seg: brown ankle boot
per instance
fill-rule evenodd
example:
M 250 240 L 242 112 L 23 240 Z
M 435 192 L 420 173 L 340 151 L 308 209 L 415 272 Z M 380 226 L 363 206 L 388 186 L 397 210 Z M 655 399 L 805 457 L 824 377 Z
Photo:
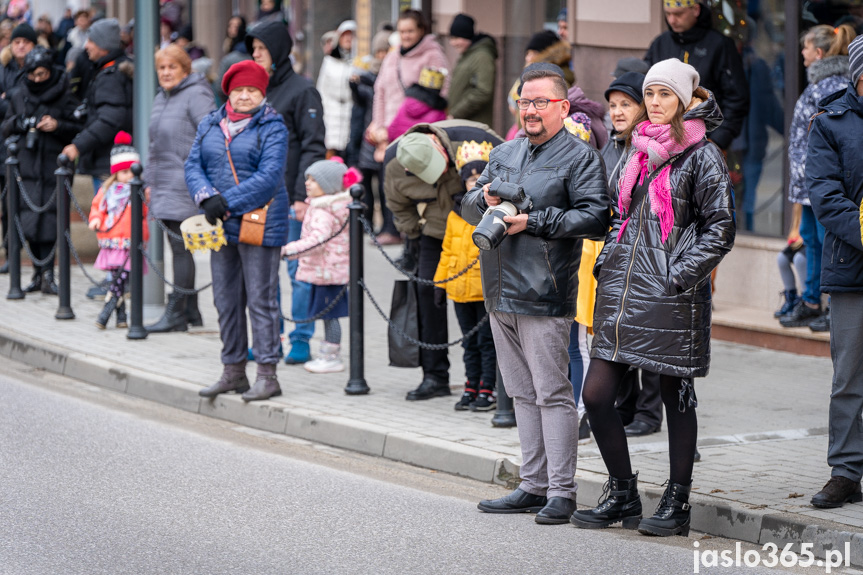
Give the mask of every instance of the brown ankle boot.
M 223 393 L 232 392 L 239 393 L 243 393 L 249 390 L 249 382 L 245 372 L 246 362 L 242 362 L 235 364 L 225 364 L 223 368 L 223 372 L 219 380 L 212 385 L 199 391 L 199 396 L 211 398 Z

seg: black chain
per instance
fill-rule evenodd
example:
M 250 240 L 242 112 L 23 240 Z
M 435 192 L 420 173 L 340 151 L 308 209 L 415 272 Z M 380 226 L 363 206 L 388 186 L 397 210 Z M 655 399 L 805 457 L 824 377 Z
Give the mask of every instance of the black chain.
M 331 241 L 340 235 L 347 227 L 349 223 L 349 219 L 346 219 L 342 224 L 339 230 L 329 237 L 323 240 L 319 243 L 294 253 L 291 257 L 297 256 L 311 251 Z
M 433 350 L 444 350 L 459 344 L 476 334 L 489 319 L 489 314 L 486 314 L 471 330 L 464 334 L 462 338 L 445 344 L 432 344 L 420 341 L 405 333 L 400 327 L 395 324 L 388 318 L 363 281 L 359 281 L 360 285 L 379 314 L 386 322 L 390 328 L 409 342 L 424 349 Z
M 330 304 L 329 304 L 320 312 L 313 317 L 298 319 L 291 318 L 282 314 L 280 310 L 279 314 L 281 318 L 292 323 L 301 324 L 313 322 L 324 317 L 333 310 L 338 302 L 344 297 L 347 292 L 348 286 L 344 285 L 339 293 Z
M 369 222 L 361 215 L 359 219 L 366 232 L 370 237 L 373 243 L 389 263 L 398 271 L 413 281 L 420 284 L 436 286 L 450 282 L 464 275 L 479 262 L 479 255 L 462 270 L 450 277 L 437 281 L 421 278 L 409 271 L 403 268 L 387 254 L 383 247 L 378 241 Z
M 23 232 L 22 227 L 18 214 L 14 214 L 14 225 L 17 230 L 17 234 L 23 247 L 34 266 L 39 267 L 45 266 L 49 263 L 53 263 L 56 250 L 56 242 L 52 247 L 51 251 L 45 259 L 41 260 L 37 259 L 32 252 Z
M 5 199 L 7 194 L 8 188 L 8 183 L 7 181 L 2 190 L 2 192 L 0 192 L 0 203 L 1 203 L 6 200 Z
M 56 189 L 54 189 L 51 196 L 44 206 L 36 206 L 34 202 L 27 192 L 23 184 L 23 181 L 17 168 L 15 171 L 15 176 L 20 192 L 20 196 L 31 211 L 37 214 L 45 213 L 46 212 L 53 207 L 56 199 Z
M 65 232 L 65 236 L 70 249 L 70 251 L 86 278 L 95 286 L 101 286 L 104 284 L 102 282 L 94 279 L 90 276 L 82 262 L 72 242 L 70 231 L 67 229 Z
M 161 271 L 156 263 L 147 252 L 145 244 L 141 242 L 139 249 L 149 264 L 151 268 L 162 281 L 176 292 L 182 295 L 194 295 L 211 287 L 212 286 L 212 282 L 198 289 L 182 288 L 170 282 Z
M 69 180 L 68 179 L 64 182 L 67 193 L 70 197 L 72 201 L 73 206 L 81 217 L 82 221 L 87 222 L 89 221 L 89 217 L 83 210 L 77 200 L 69 184 Z
M 178 241 L 183 242 L 184 240 L 183 236 L 175 233 L 164 225 L 160 218 L 153 218 L 161 229 L 165 232 L 168 237 Z M 139 194 L 144 205 L 149 206 L 149 202 L 147 201 L 143 186 L 139 190 Z M 168 283 L 167 281 L 164 283 Z

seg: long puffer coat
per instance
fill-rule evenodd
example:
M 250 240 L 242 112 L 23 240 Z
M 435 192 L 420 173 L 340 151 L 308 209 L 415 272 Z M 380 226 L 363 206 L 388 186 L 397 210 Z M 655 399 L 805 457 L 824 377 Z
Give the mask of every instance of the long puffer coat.
M 199 124 L 196 138 L 185 164 L 185 178 L 189 193 L 196 205 L 217 194 L 222 194 L 228 204 L 229 217 L 224 224 L 226 238 L 231 243 L 238 243 L 242 215 L 262 207 L 272 200 L 268 209 L 262 246 L 282 246 L 287 242 L 289 201 L 284 182 L 284 168 L 286 160 L 288 134 L 283 119 L 271 106 L 265 104 L 253 115 L 249 124 L 230 141 L 231 156 L 240 184 L 236 185 L 227 154 L 225 136 L 219 124 L 226 115 L 225 105 L 210 114 Z
M 22 179 L 21 183 L 28 196 L 37 207 L 45 206 L 55 193 L 56 181 L 57 158 L 64 147 L 68 145 L 81 127 L 81 123 L 72 116 L 79 101 L 68 91 L 69 84 L 64 70 L 56 65 L 52 70 L 51 78 L 45 81 L 44 91 L 38 94 L 32 93 L 26 80 L 22 81 L 5 95 L 8 106 L 6 118 L 2 125 L 3 138 L 20 135 L 18 143 L 19 171 Z M 27 202 L 22 197 L 19 201 L 21 225 L 27 241 L 42 243 L 52 243 L 56 241 L 56 210 L 53 203 L 51 208 L 40 214 L 31 210 Z M 19 121 L 24 118 L 35 117 L 37 122 L 46 115 L 57 120 L 57 129 L 51 132 L 37 131 L 34 149 L 28 149 L 26 145 L 26 132 Z
M 150 213 L 155 218 L 164 220 L 181 221 L 198 213 L 198 207 L 191 201 L 185 182 L 184 165 L 195 139 L 198 125 L 215 107 L 214 96 L 204 77 L 198 74 L 190 74 L 169 92 L 160 89 L 154 101 L 149 124 L 149 150 L 148 163 L 144 170 L 143 179 L 150 188 Z
M 594 270 L 598 283 L 591 357 L 627 364 L 660 374 L 686 378 L 707 376 L 710 359 L 711 299 L 710 273 L 733 246 L 736 231 L 732 187 L 722 153 L 714 144 L 702 141 L 673 161 L 670 179 L 675 225 L 663 244 L 659 220 L 651 211 L 648 199 L 630 207 L 630 220 L 618 242 L 617 235 L 623 221 L 614 205 L 613 225 Z M 684 120 L 703 119 L 709 132 L 721 122 L 722 116 L 711 94 L 708 99 L 684 115 Z M 699 98 L 708 94 L 699 89 Z

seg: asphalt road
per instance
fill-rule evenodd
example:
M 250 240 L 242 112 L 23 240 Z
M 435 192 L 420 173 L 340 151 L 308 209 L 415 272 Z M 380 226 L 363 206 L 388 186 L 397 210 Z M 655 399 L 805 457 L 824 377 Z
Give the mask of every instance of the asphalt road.
M 349 574 L 353 573 L 396 574 L 572 573 L 657 574 L 693 573 L 695 542 L 701 550 L 734 550 L 734 542 L 693 533 L 687 538 L 652 539 L 620 529 L 585 531 L 569 526 L 538 526 L 531 516 L 493 516 L 476 511 L 476 500 L 506 493 L 498 487 L 244 428 L 114 393 L 7 361 L 0 368 L 0 574 L 123 573 Z M 709 569 L 699 572 L 755 574 L 780 571 L 749 567 Z

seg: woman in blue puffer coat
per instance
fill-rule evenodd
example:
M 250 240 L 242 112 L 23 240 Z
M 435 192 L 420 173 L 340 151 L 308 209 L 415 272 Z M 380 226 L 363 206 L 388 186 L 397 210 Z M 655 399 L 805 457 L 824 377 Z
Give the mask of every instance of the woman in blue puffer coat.
M 218 382 L 198 392 L 205 398 L 231 391 L 241 393 L 245 401 L 264 400 L 282 393 L 275 373 L 279 358 L 279 307 L 277 301 L 280 248 L 287 242 L 289 201 L 284 181 L 288 134 L 283 119 L 265 100 L 268 75 L 264 69 L 252 61 L 242 61 L 232 66 L 223 77 L 222 88 L 228 96 L 228 102 L 203 120 L 198 127 L 196 138 L 185 164 L 186 183 L 193 201 L 202 209 L 211 224 L 223 219 L 227 245 L 210 255 L 214 298 L 219 317 L 220 336 L 223 344 L 221 355 L 223 373 Z M 266 207 L 266 221 L 261 245 L 239 242 L 243 214 Z M 245 372 L 248 349 L 246 307 L 251 321 L 254 355 L 257 361 L 257 376 L 251 390 Z

